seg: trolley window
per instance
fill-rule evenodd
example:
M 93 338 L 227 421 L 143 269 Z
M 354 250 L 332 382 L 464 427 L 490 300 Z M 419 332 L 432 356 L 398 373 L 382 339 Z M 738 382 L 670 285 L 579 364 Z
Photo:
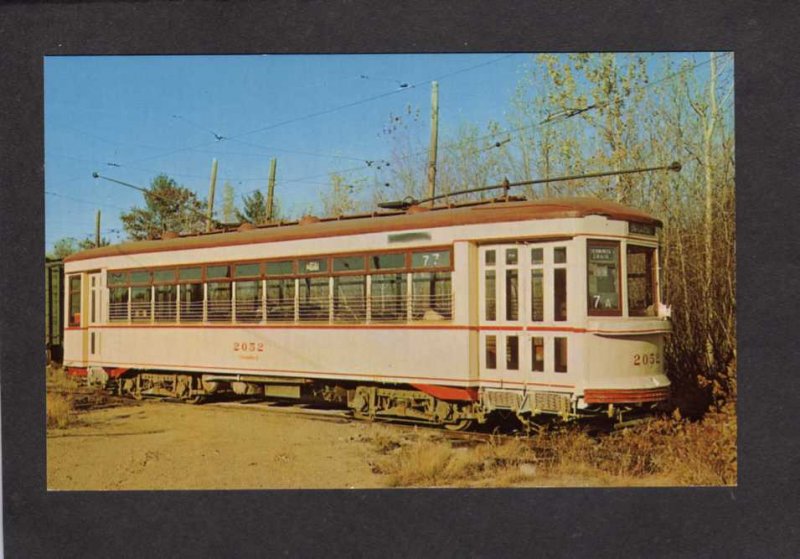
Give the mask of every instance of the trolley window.
M 69 309 L 68 326 L 80 326 L 81 318 L 81 275 L 75 275 L 69 278 Z
M 261 319 L 262 295 L 261 282 L 257 280 L 249 281 L 237 281 L 235 285 L 236 313 L 236 318 L 237 322 L 259 322 Z
M 208 266 L 206 269 L 206 279 L 225 279 L 230 278 L 230 266 L 224 265 L 220 266 Z
M 266 283 L 267 320 L 282 321 L 290 321 L 294 320 L 295 295 L 295 279 L 268 279 Z
M 556 373 L 566 373 L 568 370 L 568 366 L 567 337 L 554 337 L 554 367 Z
M 130 273 L 130 278 L 131 284 L 137 284 L 141 285 L 146 284 L 150 284 L 152 275 L 150 271 L 138 270 L 140 271 L 134 271 Z
M 496 274 L 495 270 L 486 270 L 484 283 L 485 287 L 485 319 L 488 321 L 496 321 Z
M 519 336 L 508 336 L 506 339 L 506 370 L 517 370 L 519 367 Z
M 299 305 L 298 312 L 300 321 L 326 321 L 329 319 L 330 297 L 329 281 L 328 277 L 309 277 L 300 280 L 299 297 Z
M 370 268 L 373 270 L 379 270 L 402 269 L 406 267 L 406 257 L 405 253 L 392 253 L 388 254 L 374 255 L 370 257 Z
M 126 321 L 128 320 L 128 311 L 129 291 L 129 287 L 109 287 L 109 320 L 113 322 Z
M 289 260 L 290 261 L 268 262 L 266 264 L 266 275 L 271 276 L 292 275 L 294 272 L 293 261 Z
M 154 283 L 174 283 L 176 280 L 176 270 L 172 269 L 167 270 L 158 270 L 153 272 L 153 277 Z
M 299 263 L 299 274 L 315 274 L 327 272 L 327 259 L 323 258 L 316 259 L 300 260 Z
M 612 315 L 617 316 L 621 315 L 620 296 L 620 288 L 619 243 L 606 241 L 589 241 L 587 246 L 588 314 L 593 315 Z
M 172 322 L 176 321 L 177 297 L 177 285 L 158 285 L 154 287 L 155 294 L 154 311 L 155 322 Z M 172 272 L 174 278 L 174 270 Z
M 361 256 L 349 256 L 347 257 L 339 257 L 333 259 L 333 272 L 339 272 L 360 271 L 365 269 L 365 257 Z
M 440 251 L 436 251 L 416 252 L 412 253 L 412 268 L 416 269 L 429 268 L 450 268 L 450 250 L 442 250 Z
M 151 316 L 152 288 L 149 286 L 131 287 L 131 320 L 139 322 L 150 322 Z
M 451 291 L 452 283 L 450 272 L 436 273 L 413 273 L 412 278 L 412 320 L 450 320 L 452 316 L 452 295 Z
M 232 287 L 230 282 L 209 282 L 207 285 L 207 320 L 217 322 L 228 322 L 231 320 L 232 308 Z
M 655 316 L 655 266 L 654 258 L 655 252 L 654 248 L 632 245 L 628 245 L 626 250 L 628 307 L 630 316 Z
M 371 276 L 371 319 L 376 322 L 390 322 L 405 321 L 407 317 L 407 274 L 399 273 L 397 274 L 378 274 Z
M 200 322 L 203 318 L 204 288 L 203 283 L 193 283 L 191 284 L 184 284 L 180 286 L 180 318 L 181 322 Z
M 129 281 L 128 274 L 127 272 L 109 272 L 107 278 L 107 285 L 112 286 L 127 285 Z
M 342 322 L 361 322 L 365 320 L 366 316 L 366 276 L 361 275 L 353 276 L 334 276 L 334 320 Z
M 202 279 L 202 269 L 199 267 L 193 267 L 191 268 L 184 268 L 179 270 L 179 281 L 183 282 L 186 281 L 190 282 L 199 281 Z
M 235 277 L 240 278 L 259 277 L 261 274 L 261 265 L 257 263 L 252 263 L 250 264 L 239 264 L 235 266 Z
M 532 372 L 544 372 L 544 337 L 531 337 L 531 349 L 532 353 L 531 364 Z
M 485 364 L 487 369 L 496 369 L 497 363 L 497 337 L 494 335 L 487 335 L 485 339 Z

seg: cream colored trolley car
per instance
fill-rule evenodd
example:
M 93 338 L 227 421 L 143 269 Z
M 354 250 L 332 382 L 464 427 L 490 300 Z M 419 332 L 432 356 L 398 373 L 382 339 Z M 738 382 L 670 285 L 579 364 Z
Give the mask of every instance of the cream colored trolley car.
M 348 405 L 358 416 L 407 418 L 461 429 L 497 410 L 512 411 L 526 423 L 545 413 L 570 418 L 652 406 L 669 398 L 669 382 L 663 371 L 663 344 L 672 326 L 659 299 L 657 219 L 623 205 L 591 199 L 578 198 L 531 201 L 498 201 L 432 208 L 413 206 L 407 210 L 335 219 L 305 218 L 298 223 L 242 228 L 236 231 L 166 238 L 91 249 L 65 259 L 65 364 L 75 374 L 87 374 L 122 394 L 168 396 L 196 402 L 220 390 L 270 397 L 321 399 Z

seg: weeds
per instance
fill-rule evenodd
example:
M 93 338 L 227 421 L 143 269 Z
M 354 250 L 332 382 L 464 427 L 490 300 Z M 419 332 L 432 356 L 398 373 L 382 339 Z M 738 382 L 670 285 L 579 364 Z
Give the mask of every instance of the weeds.
M 108 404 L 109 398 L 107 393 L 103 389 L 82 387 L 80 382 L 74 378 L 69 376 L 64 369 L 47 366 L 46 371 L 46 406 L 47 428 L 64 428 L 74 422 L 76 411 L 104 407 Z
M 454 448 L 448 439 L 432 436 L 425 439 L 405 440 L 392 446 L 381 436 L 371 440 L 386 457 L 377 466 L 376 471 L 386 475 L 388 485 L 398 487 L 546 485 L 558 484 L 614 486 L 637 485 L 734 485 L 737 478 L 736 449 L 736 417 L 731 409 L 726 412 L 709 414 L 701 422 L 692 422 L 678 418 L 665 418 L 595 439 L 578 428 L 543 434 L 531 439 L 493 439 L 470 448 Z
M 70 422 L 72 414 L 72 405 L 70 397 L 59 393 L 52 392 L 47 394 L 46 399 L 46 406 L 47 428 L 65 428 Z

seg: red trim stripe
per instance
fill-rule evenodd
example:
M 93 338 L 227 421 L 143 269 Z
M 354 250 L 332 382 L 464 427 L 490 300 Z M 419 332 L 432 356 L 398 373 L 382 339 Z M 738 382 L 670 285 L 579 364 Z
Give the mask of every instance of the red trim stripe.
M 436 325 L 380 324 L 358 325 L 336 324 L 253 324 L 249 325 L 229 324 L 149 324 L 112 324 L 96 325 L 88 328 L 82 327 L 75 327 L 65 328 L 65 331 L 81 331 L 93 329 L 220 329 L 243 330 L 270 329 L 350 330 L 445 330 L 486 332 L 501 331 L 563 332 L 570 333 L 591 333 L 604 335 L 625 334 L 637 335 L 656 334 L 666 334 L 670 332 L 666 329 L 626 330 L 595 330 L 577 327 L 559 326 L 481 326 L 459 325 Z
M 419 390 L 442 400 L 459 401 L 478 401 L 478 388 L 460 388 L 445 386 L 418 384 L 412 384 L 413 387 Z
M 650 389 L 584 389 L 584 399 L 587 404 L 628 403 L 636 403 L 664 401 L 669 399 L 670 391 L 668 386 Z

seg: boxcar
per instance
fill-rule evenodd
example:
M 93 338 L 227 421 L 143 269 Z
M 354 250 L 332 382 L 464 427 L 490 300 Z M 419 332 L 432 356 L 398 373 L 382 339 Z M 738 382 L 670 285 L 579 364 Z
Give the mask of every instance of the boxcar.
M 52 360 L 58 362 L 62 361 L 63 317 L 62 311 L 63 303 L 62 295 L 63 291 L 63 262 L 59 260 L 46 260 L 45 267 L 45 339 L 46 359 L 48 363 Z
M 421 207 L 335 219 L 303 218 L 298 222 L 187 236 L 167 234 L 164 238 L 97 248 L 69 256 L 65 263 L 65 364 L 76 374 L 88 374 L 121 394 L 169 396 L 197 402 L 222 389 L 244 394 L 290 398 L 317 398 L 348 405 L 359 416 L 401 418 L 463 428 L 498 411 L 515 414 L 526 424 L 545 414 L 566 419 L 599 414 L 620 418 L 620 413 L 650 407 L 669 398 L 669 383 L 663 368 L 663 342 L 671 328 L 666 307 L 659 300 L 658 220 L 641 211 L 610 202 L 584 198 L 496 201 L 433 208 Z

